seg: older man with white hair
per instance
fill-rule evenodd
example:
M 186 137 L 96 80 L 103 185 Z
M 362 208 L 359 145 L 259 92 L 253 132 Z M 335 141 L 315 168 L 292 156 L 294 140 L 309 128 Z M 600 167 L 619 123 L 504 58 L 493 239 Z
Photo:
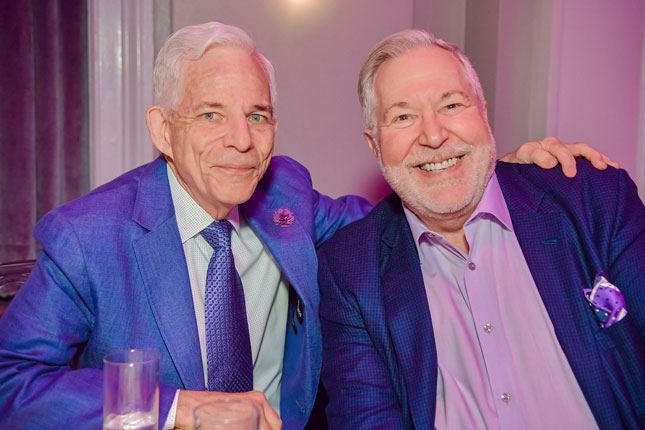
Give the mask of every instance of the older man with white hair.
M 216 23 L 184 28 L 173 35 L 159 52 L 154 71 L 155 106 L 148 109 L 146 117 L 152 140 L 163 156 L 44 216 L 34 233 L 44 248 L 36 267 L 0 323 L 0 428 L 97 428 L 101 427 L 102 359 L 107 352 L 125 348 L 155 348 L 161 352 L 160 425 L 191 428 L 194 406 L 226 396 L 252 400 L 262 408 L 262 428 L 304 428 L 317 392 L 321 356 L 315 248 L 343 225 L 363 215 L 371 206 L 358 196 L 333 200 L 314 191 L 307 170 L 287 157 L 271 157 L 277 121 L 274 114 L 275 84 L 273 68 L 241 29 Z M 229 276 L 224 289 L 211 279 L 222 277 L 226 270 Z
M 183 28 L 171 36 L 160 51 L 154 69 L 155 106 L 148 109 L 146 117 L 152 140 L 163 156 L 45 215 L 34 231 L 43 249 L 31 276 L 0 322 L 0 427 L 28 429 L 64 428 L 85 429 L 101 427 L 102 358 L 111 351 L 128 348 L 154 348 L 160 352 L 159 427 L 192 428 L 192 414 L 196 405 L 226 396 L 251 400 L 261 408 L 261 429 L 303 429 L 310 415 L 318 387 L 322 351 L 319 322 L 316 249 L 341 227 L 365 214 L 371 205 L 357 196 L 333 200 L 314 191 L 307 169 L 287 157 L 271 157 L 277 123 L 274 108 L 276 94 L 273 67 L 241 29 L 216 23 Z
M 579 161 L 576 179 L 565 178 L 561 173 L 517 164 L 495 163 L 495 143 L 487 120 L 485 100 L 476 74 L 465 55 L 457 47 L 417 29 L 391 35 L 373 49 L 360 72 L 359 91 L 367 126 L 364 134 L 394 192 L 362 219 L 341 230 L 319 250 L 320 313 L 323 336 L 323 382 L 331 398 L 327 411 L 331 429 L 645 429 L 645 209 L 632 182 L 624 170 L 595 171 L 586 161 Z

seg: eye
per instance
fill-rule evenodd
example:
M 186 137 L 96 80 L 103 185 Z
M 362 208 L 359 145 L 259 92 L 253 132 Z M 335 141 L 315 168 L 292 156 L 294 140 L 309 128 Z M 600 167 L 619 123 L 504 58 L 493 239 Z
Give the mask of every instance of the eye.
M 414 116 L 408 113 L 404 113 L 406 114 L 401 114 L 397 115 L 392 118 L 391 123 L 394 125 L 404 125 L 409 123 L 413 120 Z
M 250 121 L 254 123 L 259 123 L 268 122 L 268 118 L 266 116 L 259 114 L 252 114 L 248 116 L 249 120 Z
M 441 112 L 442 112 L 446 115 L 456 115 L 460 113 L 465 109 L 469 106 L 468 105 L 462 102 L 453 102 L 455 103 L 450 103 L 445 105 L 441 108 Z
M 211 112 L 203 114 L 203 118 L 209 121 L 211 121 L 219 118 L 219 114 L 218 114 L 214 112 Z
M 402 113 L 393 115 L 389 121 L 388 125 L 392 127 L 398 128 L 402 128 L 411 126 L 415 121 L 417 115 L 410 113 Z

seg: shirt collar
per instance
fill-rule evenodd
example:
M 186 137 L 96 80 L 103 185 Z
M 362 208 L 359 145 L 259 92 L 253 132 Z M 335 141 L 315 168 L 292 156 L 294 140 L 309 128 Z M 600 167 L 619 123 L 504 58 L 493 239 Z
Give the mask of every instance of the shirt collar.
M 497 178 L 494 172 L 486 187 L 483 196 L 476 209 L 469 219 L 465 222 L 465 227 L 479 219 L 487 219 L 498 222 L 506 229 L 513 232 L 512 221 Z
M 170 186 L 172 200 L 174 205 L 178 228 L 182 243 L 198 235 L 205 228 L 213 222 L 214 218 L 201 207 L 178 182 L 171 168 L 167 164 L 167 174 Z M 227 215 L 225 219 L 229 221 L 238 234 L 240 226 L 238 206 L 236 204 Z
M 486 187 L 481 200 L 470 218 L 466 221 L 465 226 L 469 225 L 479 219 L 486 219 L 498 222 L 506 229 L 512 232 L 513 230 L 510 215 L 495 173 L 494 172 Z M 415 242 L 418 246 L 423 235 L 427 233 L 431 236 L 441 236 L 441 235 L 428 229 L 415 213 L 410 210 L 404 202 L 403 204 L 404 212 L 412 233 Z

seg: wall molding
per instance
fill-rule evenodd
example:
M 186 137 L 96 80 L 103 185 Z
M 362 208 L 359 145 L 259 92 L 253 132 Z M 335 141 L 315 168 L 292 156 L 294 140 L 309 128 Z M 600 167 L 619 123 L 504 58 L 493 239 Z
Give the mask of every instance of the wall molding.
M 108 2 L 100 0 L 89 0 L 88 5 L 90 125 L 90 187 L 94 188 L 137 166 L 152 160 L 157 155 L 148 134 L 145 122 L 145 111 L 152 103 L 152 73 L 154 58 L 154 0 L 113 0 Z
M 546 120 L 545 136 L 559 136 L 560 95 L 560 91 L 562 68 L 562 44 L 564 17 L 563 3 L 559 1 L 554 1 L 552 5 L 550 50 L 548 80 L 547 89 Z
M 638 187 L 640 199 L 645 202 L 645 27 L 644 25 L 641 65 L 641 93 L 639 133 L 637 145 L 637 169 L 635 181 Z

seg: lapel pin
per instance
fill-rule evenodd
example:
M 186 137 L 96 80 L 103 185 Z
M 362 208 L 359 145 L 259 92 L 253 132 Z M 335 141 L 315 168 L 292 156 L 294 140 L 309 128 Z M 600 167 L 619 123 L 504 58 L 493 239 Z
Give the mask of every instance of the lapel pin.
M 290 209 L 282 208 L 275 211 L 273 215 L 273 220 L 274 224 L 282 228 L 286 228 L 292 225 L 294 221 L 294 216 Z

